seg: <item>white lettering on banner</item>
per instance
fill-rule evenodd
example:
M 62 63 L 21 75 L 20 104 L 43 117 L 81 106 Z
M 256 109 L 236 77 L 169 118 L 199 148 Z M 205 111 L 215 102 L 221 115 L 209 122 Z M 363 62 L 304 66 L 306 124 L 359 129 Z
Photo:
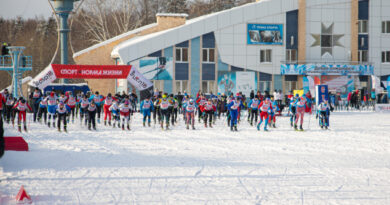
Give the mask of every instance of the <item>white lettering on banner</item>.
M 73 75 L 77 74 L 77 70 L 75 69 L 63 69 L 59 72 L 63 75 Z
M 375 111 L 378 112 L 390 112 L 390 104 L 376 104 L 375 107 Z
M 51 65 L 47 66 L 44 71 L 33 79 L 34 80 L 30 81 L 29 85 L 36 87 L 40 88 L 38 89 L 43 89 L 55 80 L 56 80 L 56 77 Z
M 128 77 L 127 78 L 127 79 L 129 82 L 140 90 L 142 90 L 141 91 L 151 87 L 152 85 L 152 83 L 141 74 L 134 68 L 132 68 Z

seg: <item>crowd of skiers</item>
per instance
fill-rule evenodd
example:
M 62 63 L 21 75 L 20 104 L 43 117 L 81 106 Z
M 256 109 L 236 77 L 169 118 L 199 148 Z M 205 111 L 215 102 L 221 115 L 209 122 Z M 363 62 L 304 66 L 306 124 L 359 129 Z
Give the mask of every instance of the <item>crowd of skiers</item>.
M 268 131 L 268 127 L 276 128 L 276 116 L 280 115 L 285 106 L 288 106 L 288 112 L 290 116 L 290 125 L 296 130 L 303 130 L 303 122 L 305 113 L 312 113 L 313 101 L 309 91 L 303 96 L 289 96 L 284 106 L 279 97 L 276 101 L 273 96 L 264 96 L 259 92 L 250 96 L 248 100 L 242 93 L 228 95 L 223 94 L 213 95 L 205 95 L 200 92 L 195 96 L 191 96 L 185 93 L 176 95 L 159 92 L 156 92 L 151 96 L 140 101 L 139 110 L 143 117 L 143 126 L 151 126 L 152 121 L 163 129 L 168 129 L 178 121 L 178 116 L 182 115 L 187 129 L 195 129 L 196 118 L 206 128 L 215 125 L 216 120 L 225 117 L 227 126 L 233 131 L 238 131 L 237 125 L 242 121 L 242 114 L 245 109 L 248 113 L 247 120 L 251 126 L 256 126 L 258 130 Z M 97 92 L 88 94 L 67 92 L 58 94 L 53 91 L 47 94 L 36 88 L 30 95 L 28 100 L 22 98 L 16 99 L 6 89 L 0 96 L 0 108 L 5 122 L 14 125 L 16 120 L 18 131 L 27 131 L 26 111 L 32 111 L 32 121 L 41 123 L 67 133 L 67 125 L 78 119 L 81 126 L 96 130 L 96 126 L 102 122 L 107 126 L 130 130 L 133 113 L 137 111 L 137 98 L 136 94 L 126 95 L 117 94 L 113 96 L 110 92 L 106 97 Z M 326 100 L 318 106 L 318 115 L 321 128 L 328 128 L 329 124 L 330 105 Z

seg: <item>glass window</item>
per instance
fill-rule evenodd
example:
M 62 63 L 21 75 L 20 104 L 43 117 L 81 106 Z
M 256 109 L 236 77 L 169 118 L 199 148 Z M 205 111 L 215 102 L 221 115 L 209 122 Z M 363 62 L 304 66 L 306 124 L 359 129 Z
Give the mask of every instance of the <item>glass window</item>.
M 183 55 L 182 61 L 184 62 L 188 62 L 188 48 L 182 48 L 182 57 Z
M 358 32 L 361 33 L 368 33 L 368 21 L 366 20 L 359 20 L 358 23 Z
M 209 49 L 209 62 L 215 62 L 215 50 L 213 49 Z
M 208 50 L 207 49 L 203 49 L 203 62 L 207 62 L 208 60 Z
M 188 62 L 188 48 L 176 48 L 176 61 L 181 62 Z
M 260 62 L 263 63 L 268 63 L 272 62 L 272 51 L 271 49 L 268 49 L 264 50 L 260 50 Z
M 385 52 L 382 52 L 382 62 L 385 62 L 386 58 L 385 57 Z
M 382 33 L 386 33 L 386 22 L 383 21 L 382 24 Z
M 390 61 L 390 51 L 387 51 L 386 54 L 386 62 L 389 63 Z
M 181 50 L 182 49 L 178 48 L 176 50 L 176 61 L 181 61 Z
M 207 81 L 202 81 L 202 91 L 203 93 L 207 93 L 207 88 L 208 84 Z
M 386 24 L 386 33 L 390 33 L 390 21 L 387 21 Z
M 259 88 L 258 90 L 263 93 L 265 92 L 263 91 L 270 91 L 271 89 L 271 81 L 259 81 Z
M 293 49 L 290 49 L 286 50 L 286 61 L 290 62 L 293 61 L 297 61 L 297 50 Z
M 358 53 L 358 61 L 361 62 L 368 62 L 368 51 L 366 50 L 359 50 Z

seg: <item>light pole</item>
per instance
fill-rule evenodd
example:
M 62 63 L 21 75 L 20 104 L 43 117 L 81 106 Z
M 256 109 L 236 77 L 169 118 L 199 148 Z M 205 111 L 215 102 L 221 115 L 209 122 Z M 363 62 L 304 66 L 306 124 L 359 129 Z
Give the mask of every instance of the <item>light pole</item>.
M 54 8 L 57 15 L 59 16 L 60 20 L 59 30 L 60 34 L 61 50 L 61 64 L 68 64 L 68 34 L 70 30 L 69 30 L 67 21 L 70 14 L 73 10 L 74 6 L 74 2 L 78 1 L 80 0 L 50 0 L 54 2 Z M 67 83 L 67 79 L 63 79 L 62 81 L 63 83 Z

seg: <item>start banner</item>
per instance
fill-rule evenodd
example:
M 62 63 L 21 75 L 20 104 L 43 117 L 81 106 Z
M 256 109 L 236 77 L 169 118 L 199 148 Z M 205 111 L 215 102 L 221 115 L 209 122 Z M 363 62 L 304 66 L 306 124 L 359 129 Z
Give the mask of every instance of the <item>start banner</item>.
M 128 65 L 71 65 L 51 64 L 53 70 L 57 78 L 74 79 L 126 79 L 132 67 Z
M 29 83 L 29 85 L 43 89 L 53 82 L 55 80 L 59 78 L 70 79 L 127 79 L 130 83 L 136 87 L 141 91 L 149 88 L 153 86 L 152 82 L 147 79 L 135 68 L 130 65 L 72 65 L 52 64 L 47 67 Z

